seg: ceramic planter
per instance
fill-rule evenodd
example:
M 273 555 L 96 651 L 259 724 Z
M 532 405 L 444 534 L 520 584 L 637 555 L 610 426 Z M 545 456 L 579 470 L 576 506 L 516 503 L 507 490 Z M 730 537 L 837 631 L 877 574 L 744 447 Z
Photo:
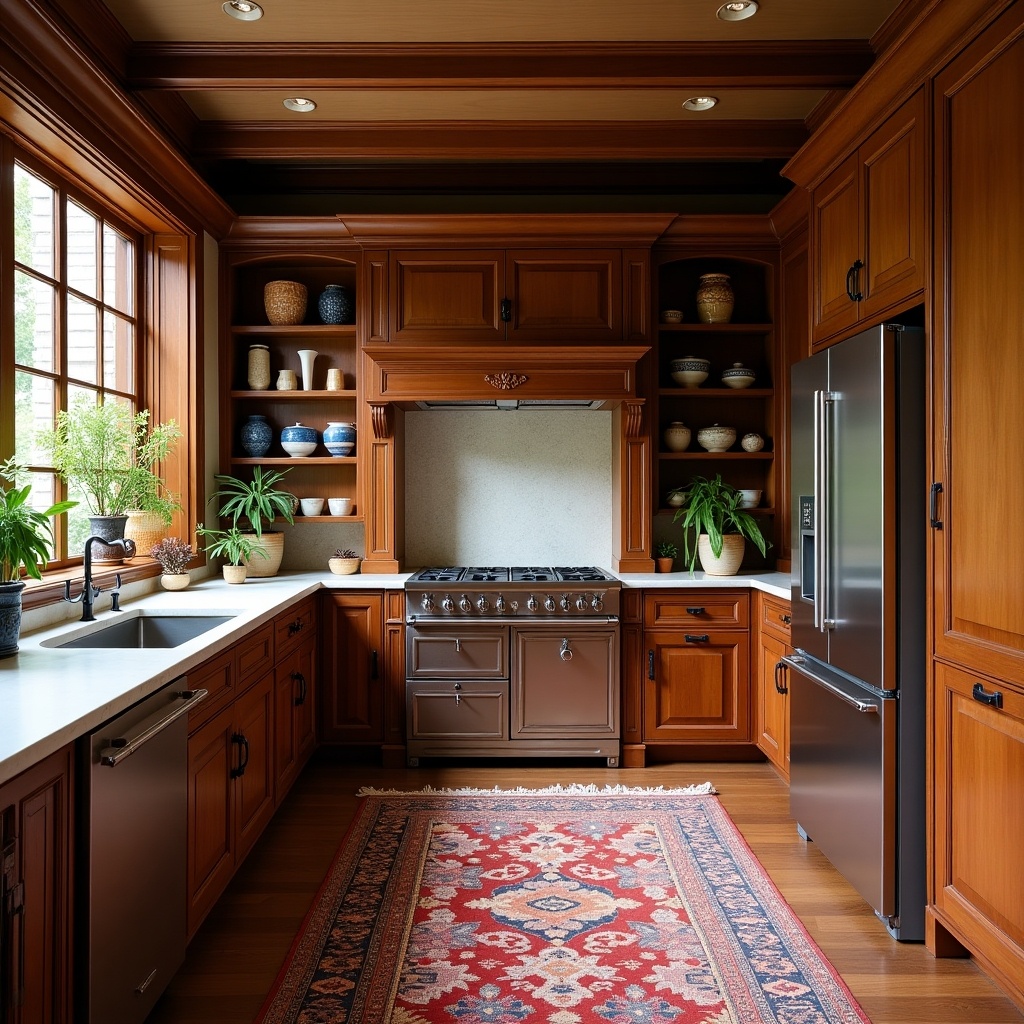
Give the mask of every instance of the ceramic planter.
M 745 538 L 739 534 L 723 534 L 723 544 L 721 557 L 716 558 L 713 553 L 709 539 L 706 534 L 701 534 L 698 539 L 698 556 L 702 569 L 706 574 L 716 576 L 731 576 L 737 573 L 743 558 L 745 547 Z
M 190 582 L 190 574 L 187 572 L 183 573 L 165 573 L 161 575 L 160 580 L 162 587 L 169 591 L 179 591 L 187 588 Z
M 279 532 L 270 532 L 264 531 L 259 539 L 255 538 L 255 534 L 249 535 L 254 542 L 266 550 L 266 556 L 255 554 L 247 561 L 248 577 L 262 578 L 275 576 L 279 570 L 283 559 L 284 549 L 284 534 Z
M 333 557 L 329 559 L 329 566 L 332 572 L 339 575 L 345 575 L 354 574 L 358 572 L 361 560 L 359 557 L 345 558 Z
M 241 584 L 245 582 L 247 577 L 247 567 L 244 565 L 233 565 L 225 564 L 222 568 L 222 574 L 226 583 L 231 584 Z
M 22 592 L 25 586 L 23 581 L 0 583 L 0 658 L 17 654 L 22 616 Z

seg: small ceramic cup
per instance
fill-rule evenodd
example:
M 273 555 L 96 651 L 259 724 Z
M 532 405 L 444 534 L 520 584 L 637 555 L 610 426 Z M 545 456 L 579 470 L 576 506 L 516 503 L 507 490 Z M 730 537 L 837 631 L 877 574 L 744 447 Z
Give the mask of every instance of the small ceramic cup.
M 286 369 L 279 370 L 276 385 L 277 390 L 290 391 L 297 389 L 297 378 L 294 370 Z
M 323 498 L 317 497 L 300 498 L 300 508 L 304 516 L 317 516 L 321 514 L 325 503 Z
M 342 390 L 343 386 L 342 370 L 335 368 L 327 370 L 326 389 L 333 391 Z
M 328 505 L 331 516 L 346 516 L 352 514 L 353 504 L 353 499 L 345 497 L 328 498 Z
M 661 322 L 669 324 L 677 323 L 681 323 L 683 319 L 683 315 L 682 311 L 673 309 L 661 310 Z

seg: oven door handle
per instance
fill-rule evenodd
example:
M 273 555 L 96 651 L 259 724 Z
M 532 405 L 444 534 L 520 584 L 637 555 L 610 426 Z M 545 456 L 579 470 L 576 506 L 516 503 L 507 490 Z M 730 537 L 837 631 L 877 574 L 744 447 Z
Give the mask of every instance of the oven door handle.
M 443 628 L 450 629 L 455 627 L 479 625 L 490 626 L 521 626 L 540 627 L 549 626 L 553 628 L 564 629 L 567 625 L 596 626 L 611 624 L 617 624 L 620 619 L 616 616 L 587 616 L 541 617 L 525 616 L 445 618 L 420 617 L 413 615 L 406 618 L 406 624 L 420 628 Z

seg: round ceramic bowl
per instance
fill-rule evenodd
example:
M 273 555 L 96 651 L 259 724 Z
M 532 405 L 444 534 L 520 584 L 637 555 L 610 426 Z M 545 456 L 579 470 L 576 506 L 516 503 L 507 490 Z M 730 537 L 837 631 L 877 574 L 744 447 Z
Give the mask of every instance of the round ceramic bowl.
M 764 439 L 758 433 L 749 433 L 744 435 L 741 441 L 741 446 L 744 451 L 751 453 L 759 451 L 764 447 Z
M 681 323 L 683 319 L 683 312 L 680 310 L 669 309 L 661 311 L 661 322 L 667 324 Z
M 304 516 L 318 516 L 322 513 L 325 501 L 323 498 L 317 497 L 300 498 L 300 507 Z
M 734 363 L 732 367 L 723 371 L 721 378 L 723 384 L 728 387 L 735 389 L 743 389 L 749 387 L 754 383 L 755 377 L 753 371 L 745 367 L 740 363 Z
M 725 427 L 715 424 L 715 425 L 700 429 L 697 434 L 698 443 L 709 452 L 725 452 L 732 446 L 736 439 L 736 430 L 731 427 Z
M 739 493 L 741 497 L 740 503 L 740 507 L 746 509 L 757 507 L 760 503 L 762 495 L 762 490 L 758 489 L 740 489 Z
M 307 457 L 312 455 L 316 449 L 317 445 L 315 442 L 296 442 L 282 441 L 281 445 L 287 454 L 293 457 Z
M 697 387 L 707 379 L 710 367 L 710 361 L 702 358 L 688 357 L 684 359 L 673 359 L 670 363 L 670 372 L 673 380 L 684 387 L 691 388 Z
M 281 431 L 281 445 L 285 452 L 294 457 L 304 457 L 312 455 L 316 449 L 318 441 L 318 432 L 313 428 L 297 423 L 292 426 L 286 427 Z
M 671 492 L 667 495 L 666 502 L 667 506 L 677 508 L 683 506 L 688 496 L 688 492 L 676 490 Z

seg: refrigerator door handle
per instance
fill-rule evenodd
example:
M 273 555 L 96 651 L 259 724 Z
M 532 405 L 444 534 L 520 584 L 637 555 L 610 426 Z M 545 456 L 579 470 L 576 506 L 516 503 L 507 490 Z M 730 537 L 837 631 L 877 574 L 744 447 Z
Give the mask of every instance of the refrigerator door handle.
M 862 713 L 879 713 L 880 709 L 878 703 L 862 701 L 852 696 L 822 677 L 814 673 L 807 668 L 805 659 L 797 655 L 782 657 L 782 662 L 812 682 L 821 687 Z
M 831 545 L 830 528 L 831 518 L 830 495 L 831 467 L 831 438 L 829 422 L 829 412 L 830 404 L 836 396 L 832 391 L 814 391 L 814 436 L 813 440 L 815 501 L 814 507 L 815 561 L 816 583 L 814 601 L 814 626 L 819 632 L 826 633 L 835 626 L 831 605 L 832 584 L 831 575 Z

